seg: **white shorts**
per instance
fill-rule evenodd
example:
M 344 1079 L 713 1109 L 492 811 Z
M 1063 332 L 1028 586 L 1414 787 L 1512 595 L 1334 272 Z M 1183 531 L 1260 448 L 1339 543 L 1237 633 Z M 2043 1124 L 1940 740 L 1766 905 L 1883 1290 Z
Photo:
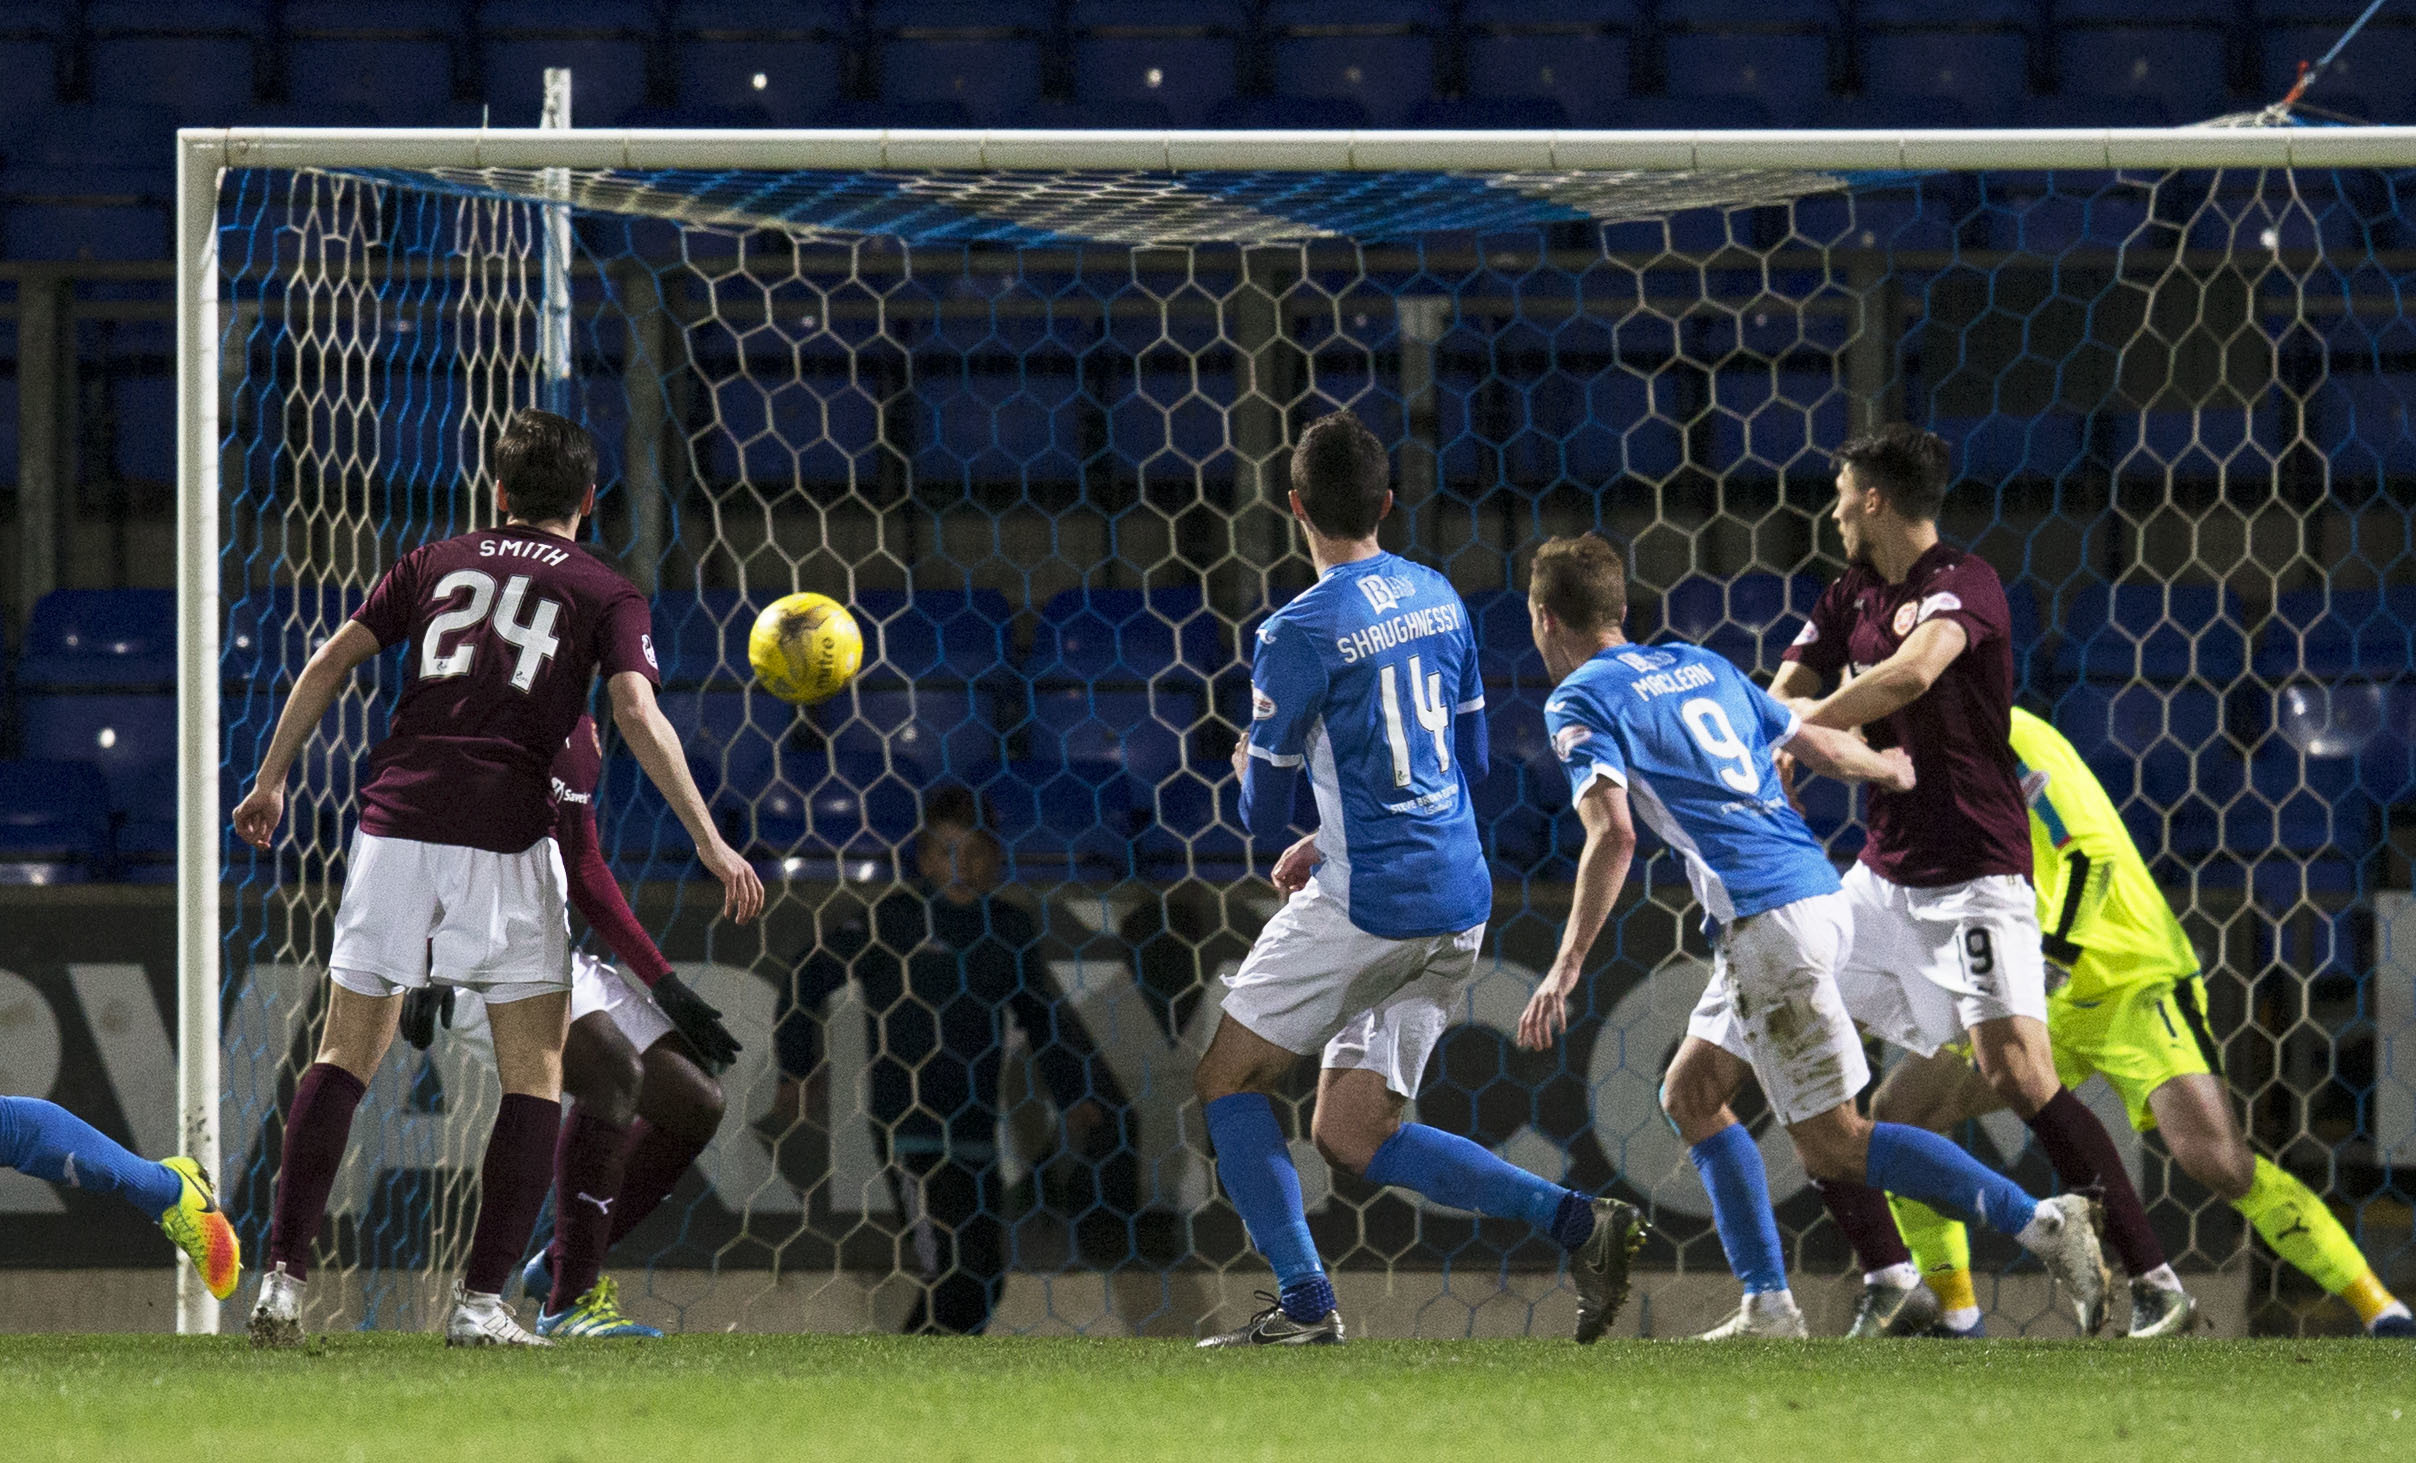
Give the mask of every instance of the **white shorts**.
M 1888 1042 L 1926 1057 L 1981 1022 L 2015 1015 L 2046 1020 L 2045 969 L 2033 885 L 2017 875 L 1992 875 L 1950 886 L 1917 889 L 1896 885 L 1858 863 L 1843 879 L 1853 921 L 1852 951 L 1840 972 L 1839 988 L 1851 1017 Z
M 621 1034 L 641 1054 L 675 1029 L 653 999 L 647 986 L 612 963 L 583 951 L 574 952 L 569 1020 L 574 1022 L 598 1012 L 607 1014 Z
M 1797 901 L 1728 925 L 1715 952 L 1712 977 L 1687 1026 L 1689 1035 L 1718 1046 L 1750 1064 L 1767 1101 L 1782 1123 L 1790 1126 L 1852 1101 L 1871 1078 L 1861 1042 L 1839 993 L 1836 972 L 1855 940 L 1847 899 L 1841 892 Z
M 1414 1098 L 1431 1054 L 1451 1020 L 1451 1010 L 1474 977 L 1483 924 L 1455 934 L 1399 940 L 1369 934 L 1352 924 L 1342 906 L 1313 881 L 1271 917 L 1240 967 L 1227 978 L 1223 1014 L 1276 1046 L 1302 1055 L 1322 1050 L 1324 1069 L 1378 1071 L 1392 1091 Z
M 481 991 L 497 1004 L 570 988 L 565 872 L 555 843 L 547 838 L 516 854 L 379 836 L 356 830 L 328 962 L 335 982 L 366 997 L 387 997 L 432 982 Z

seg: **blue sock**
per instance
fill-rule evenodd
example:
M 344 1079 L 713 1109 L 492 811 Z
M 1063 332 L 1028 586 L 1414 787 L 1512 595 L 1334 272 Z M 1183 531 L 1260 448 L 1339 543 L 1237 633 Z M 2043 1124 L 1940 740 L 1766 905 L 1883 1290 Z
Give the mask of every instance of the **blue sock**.
M 1573 1248 L 1592 1231 L 1591 1209 L 1584 1197 L 1508 1162 L 1468 1138 L 1420 1124 L 1404 1123 L 1377 1150 L 1363 1175 L 1370 1183 L 1408 1188 L 1442 1204 L 1495 1217 L 1523 1220 Z M 1565 1218 L 1572 1199 L 1583 1223 Z M 1576 1230 L 1575 1240 L 1562 1238 L 1565 1232 Z
M 1788 1290 L 1783 1252 L 1767 1190 L 1766 1170 L 1757 1146 L 1742 1124 L 1733 1123 L 1691 1147 L 1690 1155 L 1712 1203 L 1715 1225 L 1731 1269 L 1748 1294 Z
M 1873 1125 L 1866 1164 L 1868 1184 L 1921 1202 L 1966 1222 L 1979 1222 L 2009 1235 L 2018 1235 L 2032 1220 L 2037 1202 L 2013 1181 L 1976 1160 L 1962 1148 L 1938 1134 L 1910 1126 L 1881 1122 Z
M 1333 1292 L 1317 1256 L 1305 1215 L 1298 1175 L 1269 1099 L 1261 1093 L 1237 1093 L 1206 1103 L 1204 1110 L 1220 1180 L 1230 1202 L 1242 1217 L 1254 1245 L 1274 1267 L 1285 1313 L 1304 1324 L 1321 1320 L 1334 1306 Z
M 44 1100 L 25 1097 L 0 1097 L 0 1165 L 64 1186 L 118 1195 L 154 1220 L 182 1196 L 182 1179 L 173 1169 L 134 1154 L 62 1107 Z

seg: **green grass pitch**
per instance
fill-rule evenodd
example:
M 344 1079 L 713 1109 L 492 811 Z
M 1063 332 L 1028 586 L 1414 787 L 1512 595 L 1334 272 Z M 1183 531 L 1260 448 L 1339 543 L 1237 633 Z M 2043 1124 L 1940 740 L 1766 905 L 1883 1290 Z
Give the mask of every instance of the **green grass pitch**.
M 2348 1341 L 1749 1343 L 1718 1346 L 1612 1340 L 1587 1350 L 1559 1341 L 1377 1341 L 1312 1351 L 1198 1353 L 1182 1342 L 723 1335 L 570 1346 L 546 1353 L 448 1352 L 429 1336 L 337 1334 L 295 1353 L 253 1354 L 241 1338 L 0 1337 L 0 1409 L 11 1459 L 427 1460 L 857 1459 L 955 1460 L 1370 1457 L 1381 1460 L 1570 1458 L 1873 1459 L 2286 1459 L 2301 1463 L 2404 1454 L 2416 1437 L 2416 1352 L 2402 1344 Z

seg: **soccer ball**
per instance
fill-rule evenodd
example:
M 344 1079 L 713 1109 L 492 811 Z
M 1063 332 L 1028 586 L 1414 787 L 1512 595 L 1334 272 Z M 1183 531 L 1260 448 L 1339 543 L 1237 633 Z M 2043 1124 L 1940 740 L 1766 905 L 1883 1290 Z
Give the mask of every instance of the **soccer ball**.
M 863 636 L 849 611 L 828 596 L 802 591 L 781 598 L 760 612 L 749 634 L 748 659 L 758 681 L 768 693 L 786 702 L 810 707 L 843 691 L 856 675 L 863 659 Z

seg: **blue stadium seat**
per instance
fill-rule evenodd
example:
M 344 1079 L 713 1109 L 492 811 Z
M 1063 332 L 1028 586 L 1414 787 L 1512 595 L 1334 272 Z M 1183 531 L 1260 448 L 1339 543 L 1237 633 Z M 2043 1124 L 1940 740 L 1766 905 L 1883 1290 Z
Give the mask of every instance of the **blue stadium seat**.
M 2385 680 L 2416 675 L 2416 586 L 2395 586 L 2384 591 L 2323 589 L 2287 591 L 2276 597 L 2274 611 L 2257 633 L 2253 665 L 2258 678 L 2276 682 L 2300 675 L 2330 680 L 2352 677 Z
M 2144 684 L 2115 685 L 2085 682 L 2068 688 L 2057 702 L 2050 719 L 2088 763 L 2148 855 L 2198 858 L 2214 851 L 2224 810 L 2238 802 L 2247 777 L 2238 754 L 2222 734 L 2221 701 L 2216 693 L 2191 686 L 2166 691 Z
M 796 727 L 796 708 L 751 690 L 722 689 L 708 690 L 664 689 L 656 702 L 677 735 L 691 768 L 708 800 L 726 784 L 736 783 L 748 795 L 776 773 L 772 766 L 775 746 Z
M 721 382 L 712 397 L 725 430 L 714 433 L 707 459 L 707 471 L 720 482 L 744 481 L 773 491 L 801 483 L 845 483 L 876 470 L 883 437 L 878 386 L 873 379 L 854 377 L 843 359 L 810 357 L 770 378 L 737 371 Z
M 1027 666 L 1035 680 L 1154 682 L 1166 676 L 1199 682 L 1226 670 L 1231 658 L 1221 649 L 1219 628 L 1196 587 L 1166 587 L 1146 591 L 1117 589 L 1069 590 L 1053 595 L 1045 605 Z
M 2262 471 L 2286 446 L 2277 413 L 2270 407 L 2245 409 L 2234 407 L 2110 414 L 2112 431 L 2108 449 L 2118 476 L 2150 480 L 2211 480 L 2228 472 Z
M 619 754 L 606 757 L 597 797 L 597 812 L 603 848 L 618 877 L 626 879 L 686 878 L 695 868 L 694 846 L 682 824 L 632 756 Z
M 1704 92 L 1680 95 L 1632 96 L 1610 100 L 1599 107 L 1599 125 L 1609 129 L 1659 131 L 1762 129 L 1775 125 L 1772 109 L 1765 99 L 1755 95 Z
M 1172 124 L 1201 126 L 1212 106 L 1238 93 L 1238 47 L 1250 22 L 1249 7 L 1240 0 L 1074 0 L 1071 10 L 1074 39 L 1074 78 L 1077 99 L 1090 104 L 1145 102 L 1163 106 Z
M 1115 764 L 1064 765 L 1017 761 L 979 789 L 996 814 L 996 829 L 1013 867 L 1023 870 L 1067 870 L 1081 876 L 1130 877 L 1139 868 L 1138 839 L 1156 821 L 1148 815 L 1156 799 Z
M 0 884 L 39 885 L 89 882 L 104 875 L 109 859 L 108 793 L 98 769 L 85 762 L 0 761 Z
M 695 591 L 664 590 L 653 597 L 651 615 L 662 683 L 666 689 L 690 689 L 710 683 L 739 684 L 751 676 L 747 655 L 747 638 L 760 609 L 786 591 L 767 586 L 750 594 L 726 588 Z
M 173 765 L 179 733 L 175 697 L 155 694 L 31 694 L 21 696 L 19 710 L 23 749 L 28 756 L 42 760 L 85 761 L 100 769 L 110 785 L 110 809 L 122 812 L 134 806 L 139 775 L 158 765 Z
M 1231 375 L 1203 370 L 1196 380 L 1187 372 L 1143 369 L 1116 387 L 1107 404 L 1109 449 L 1120 467 L 1147 479 L 1186 478 L 1203 471 L 1223 479 L 1233 473 L 1228 415 L 1235 397 Z
M 265 688 L 289 682 L 307 662 L 310 655 L 348 621 L 365 596 L 357 587 L 323 583 L 302 586 L 286 585 L 252 588 L 230 598 L 221 641 L 221 681 L 231 690 L 256 683 Z
M 1472 98 L 1506 101 L 1539 99 L 1555 102 L 1573 125 L 1597 126 L 1604 103 L 1631 90 L 1631 43 L 1639 15 L 1633 0 L 1578 0 L 1540 8 L 1525 0 L 1468 0 L 1463 9 L 1468 90 Z
M 677 7 L 679 94 L 682 107 L 761 107 L 777 126 L 802 126 L 838 97 L 850 18 L 847 0 L 692 0 Z
M 2387 7 L 2358 33 L 2304 100 L 2311 105 L 2366 116 L 2353 93 L 2379 99 L 2404 95 L 2408 77 L 2416 74 L 2416 23 Z M 2365 5 L 2329 5 L 2323 23 L 2314 23 L 2300 6 L 2266 0 L 2258 6 L 2265 22 L 2261 32 L 2264 90 L 2269 97 L 2279 98 L 2295 83 L 2300 62 L 2312 63 L 2328 51 Z
M 2142 96 L 2160 101 L 2183 121 L 2200 121 L 2234 108 L 2226 68 L 2226 37 L 2239 20 L 2235 0 L 2163 0 L 2148 9 L 2131 0 L 2059 0 L 2055 8 L 2055 44 L 2060 84 L 2064 92 L 2100 96 Z
M 61 105 L 38 114 L 29 133 L 10 149 L 5 170 L 0 172 L 0 201 L 6 204 L 5 245 L 8 257 L 22 259 L 156 259 L 170 254 L 168 227 L 176 113 L 162 106 Z
M 886 690 L 857 686 L 808 712 L 813 725 L 822 730 L 836 759 L 852 766 L 882 765 L 884 759 L 918 777 L 962 780 L 970 769 L 994 765 L 1003 759 L 998 717 L 989 689 L 931 684 Z
M 1479 591 L 1463 596 L 1482 655 L 1480 662 L 1489 684 L 1550 684 L 1541 659 L 1532 642 L 1526 594 L 1520 590 Z
M 860 590 L 849 605 L 867 641 L 863 675 L 868 682 L 895 677 L 920 684 L 937 680 L 988 681 L 1005 675 L 1012 648 L 1011 615 L 1003 595 L 991 589 L 931 590 Z
M 2012 123 L 2019 128 L 2050 128 L 2170 127 L 2175 123 L 2175 111 L 2159 96 L 2133 93 L 2111 95 L 2078 90 L 2068 86 L 2057 95 L 2025 97 L 2015 104 Z
M 497 127 L 535 127 L 543 107 L 543 73 L 547 68 L 568 67 L 573 71 L 572 119 L 576 125 L 607 125 L 648 100 L 646 54 L 661 42 L 658 6 L 651 0 L 582 0 L 576 7 L 565 7 L 556 0 L 485 0 L 480 9 L 485 97 Z
M 458 0 L 289 0 L 285 7 L 286 93 L 297 107 L 365 106 L 390 125 L 430 125 L 454 102 L 457 35 L 464 10 Z
M 1860 96 L 1832 98 L 1813 113 L 1813 124 L 1832 129 L 1887 131 L 1933 129 L 1958 129 L 1995 124 L 2011 102 L 1997 97 L 1976 98 L 1979 105 L 1954 97 L 1922 94 L 1866 93 Z
M 1757 572 L 1726 578 L 1692 574 L 1674 584 L 1661 600 L 1661 624 L 1665 634 L 1714 651 L 1757 678 L 1776 672 L 1782 653 L 1798 633 L 1823 591 L 1823 583 L 1813 575 L 1784 576 Z
M 2398 803 L 2416 799 L 2416 717 L 2416 683 L 2349 680 L 2326 684 L 2298 682 L 2285 686 L 2274 696 L 2271 727 L 2282 741 L 2316 762 L 2351 765 L 2358 789 L 2379 803 Z
M 2029 0 L 2012 7 L 1956 5 L 1949 10 L 1928 0 L 1891 5 L 1863 4 L 1861 74 L 1864 93 L 1955 98 L 1986 115 L 1999 115 L 2029 90 L 2037 6 Z
M 1435 47 L 1448 22 L 1444 6 L 1431 0 L 1269 0 L 1266 16 L 1272 39 L 1275 87 L 1282 96 L 1297 98 L 1343 97 L 1357 102 L 1376 126 L 1400 125 L 1417 102 L 1435 94 Z
M 20 689 L 119 687 L 173 688 L 176 681 L 176 621 L 174 592 L 160 589 L 86 590 L 53 590 L 36 602 L 25 633 L 17 676 Z
M 2268 737 L 2250 758 L 2251 797 L 2236 803 L 2227 821 L 2227 837 L 2235 851 L 2245 854 L 2273 851 L 2304 855 L 2328 855 L 2356 861 L 2376 845 L 2380 832 L 2377 810 L 2359 784 L 2353 760 L 2308 756 L 2279 737 Z
M 1300 832 L 1314 826 L 1316 815 L 1312 801 L 1304 792 L 1296 799 L 1291 835 L 1270 845 L 1250 847 L 1238 808 L 1238 781 L 1227 776 L 1211 784 L 1194 775 L 1183 775 L 1144 795 L 1136 806 L 1144 824 L 1130 851 L 1147 877 L 1165 879 L 1194 876 L 1211 881 L 1228 881 L 1253 866 L 1262 872 Z
M 1411 109 L 1406 125 L 1413 129 L 1447 131 L 1504 130 L 1556 130 L 1574 125 L 1566 109 L 1559 100 L 1546 96 L 1427 98 Z
M 1940 418 L 1929 424 L 1951 445 L 1958 479 L 1993 484 L 2025 477 L 2058 479 L 2087 460 L 2086 419 L 2071 413 L 2049 412 L 2037 414 L 2000 413 L 1978 418 Z
M 22 107 L 45 107 L 55 100 L 66 14 L 64 6 L 17 6 L 0 18 L 0 94 Z
M 914 128 L 919 129 L 963 129 L 977 125 L 965 104 L 952 98 L 912 99 L 880 98 L 842 98 L 821 110 L 811 121 L 811 126 L 846 129 Z
M 115 876 L 119 882 L 150 884 L 175 883 L 177 860 L 177 770 L 172 762 L 162 762 L 136 774 L 124 818 L 115 833 Z M 222 813 L 231 809 L 232 804 L 222 804 Z
M 1668 92 L 1674 96 L 1749 96 L 1762 102 L 1783 126 L 1812 123 L 1828 99 L 1835 39 L 1826 9 L 1774 20 L 1767 7 L 1748 4 L 1737 6 L 1690 5 L 1674 13 L 1664 30 Z
M 1169 686 L 1153 691 L 1116 692 L 1066 687 L 1033 690 L 1030 722 L 1023 735 L 1033 763 L 1115 765 L 1147 787 L 1154 787 L 1184 769 L 1189 738 L 1205 718 L 1205 700 L 1197 689 Z M 1222 770 L 1195 766 L 1193 770 L 1212 773 Z
M 1569 782 L 1546 736 L 1542 708 L 1546 688 L 1538 685 L 1488 691 L 1486 712 L 1491 765 L 1488 776 L 1472 787 L 1472 804 L 1488 854 L 1502 870 L 1514 877 L 1542 877 L 1555 871 L 1565 851 L 1559 847 L 1557 815 L 1570 804 Z
M 92 0 L 87 11 L 91 42 L 92 95 L 105 102 L 139 102 L 174 109 L 182 119 L 196 125 L 224 125 L 255 98 L 257 61 L 264 42 L 264 6 L 244 0 L 181 0 L 169 7 L 152 0 Z M 164 161 L 172 152 L 172 137 L 154 142 Z
M 915 103 L 948 102 L 961 106 L 973 125 L 1012 125 L 1019 122 L 1041 95 L 1041 55 L 1054 27 L 1054 6 L 1045 0 L 882 0 L 872 11 L 880 36 L 881 97 L 884 102 Z
M 2416 473 L 2416 417 L 2411 417 L 2411 404 L 2416 402 L 2416 375 L 2335 369 L 2308 395 L 2306 436 L 2324 458 L 2335 483 L 2374 485 L 2387 478 Z
M 2219 686 L 2240 678 L 2246 667 L 2245 615 L 2237 592 L 2211 585 L 2131 584 L 2113 587 L 2092 583 L 2069 595 L 2060 620 L 2064 636 L 2054 661 L 2057 672 L 2084 677 L 2122 679 L 2139 676 L 2168 681 L 2195 676 Z
M 1079 478 L 1084 428 L 1080 378 L 1070 369 L 1062 373 L 1024 368 L 1032 363 L 999 358 L 996 369 L 974 369 L 969 357 L 966 369 L 918 369 L 913 401 L 919 440 L 912 461 L 918 484 L 972 486 L 979 483 L 1071 482 Z
M 1206 125 L 1217 130 L 1342 130 L 1363 129 L 1373 125 L 1366 107 L 1355 98 L 1344 96 L 1245 96 L 1225 99 L 1209 107 Z
M 831 877 L 833 860 L 890 860 L 911 841 L 919 822 L 920 801 L 915 788 L 893 774 L 856 784 L 831 775 L 825 758 L 799 753 L 783 760 L 781 777 L 744 802 L 727 800 L 716 806 L 727 836 L 760 865 L 766 863 L 790 877 Z
M 1849 435 L 1848 396 L 1836 370 L 1775 369 L 1758 364 L 1720 371 L 1715 378 L 1711 469 L 1728 477 L 1766 480 L 1790 476 L 1831 477 L 1830 450 Z

